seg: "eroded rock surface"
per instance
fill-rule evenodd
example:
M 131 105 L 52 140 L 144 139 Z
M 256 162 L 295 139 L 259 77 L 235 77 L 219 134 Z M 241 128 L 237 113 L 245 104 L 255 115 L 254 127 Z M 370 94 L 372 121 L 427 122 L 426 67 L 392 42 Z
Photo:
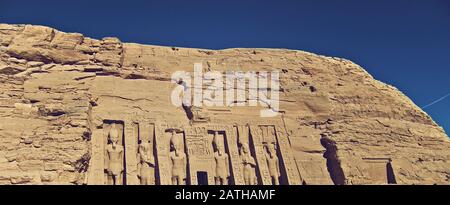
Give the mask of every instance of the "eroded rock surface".
M 375 80 L 361 67 L 345 59 L 327 57 L 301 51 L 278 49 L 238 49 L 212 50 L 153 46 L 122 42 L 116 38 L 92 39 L 76 33 L 66 33 L 42 26 L 0 24 L 0 176 L 0 184 L 215 184 L 355 184 L 450 184 L 450 141 L 443 129 L 409 99 L 395 88 Z M 260 118 L 258 109 L 251 107 L 224 106 L 204 108 L 192 118 L 188 117 L 184 108 L 171 105 L 170 96 L 176 84 L 170 81 L 171 75 L 177 71 L 193 71 L 193 63 L 202 63 L 205 71 L 281 71 L 280 115 L 273 118 Z M 279 179 L 273 180 L 278 173 Z

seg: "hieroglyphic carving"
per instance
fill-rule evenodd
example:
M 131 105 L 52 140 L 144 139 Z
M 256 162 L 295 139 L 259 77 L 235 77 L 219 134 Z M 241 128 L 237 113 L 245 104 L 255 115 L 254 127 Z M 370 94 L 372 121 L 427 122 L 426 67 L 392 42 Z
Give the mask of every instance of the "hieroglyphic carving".
M 186 130 L 186 143 L 188 151 L 189 156 L 191 156 L 197 158 L 211 158 L 212 154 L 212 152 L 211 147 L 210 147 L 208 138 L 206 136 L 206 129 L 203 127 L 193 127 L 191 128 Z
M 165 131 L 169 126 L 165 124 L 161 123 L 156 123 L 155 126 L 155 140 L 154 144 L 156 147 L 156 156 L 157 170 L 159 178 L 159 183 L 162 185 L 168 185 L 172 184 L 171 177 L 171 165 L 169 156 L 170 150 L 170 134 L 166 135 L 166 131 Z
M 139 124 L 130 120 L 126 121 L 125 120 L 125 125 L 124 129 L 125 135 L 124 139 L 125 145 L 124 145 L 126 152 L 125 156 L 126 164 L 126 176 L 125 174 L 127 184 L 131 185 L 135 185 L 139 184 L 138 175 L 138 168 L 137 164 L 139 163 L 136 153 L 138 153 L 138 142 L 137 144 L 139 133 Z
M 192 126 L 185 129 L 185 134 L 186 146 L 188 150 L 189 161 L 189 165 L 190 181 L 191 185 L 195 185 L 199 183 L 197 176 L 198 173 L 207 173 L 207 184 L 215 184 L 214 177 L 215 166 L 214 159 L 214 155 L 212 143 L 213 139 L 211 135 L 209 135 L 206 126 Z M 201 182 L 206 184 L 206 181 Z
M 185 134 L 188 136 L 203 136 L 205 135 L 207 130 L 206 127 L 202 126 L 191 126 L 193 127 L 189 127 L 185 130 Z
M 200 138 L 190 137 L 186 137 L 186 142 L 188 145 L 188 153 L 190 156 L 194 156 L 197 158 L 208 158 L 212 153 L 209 147 L 209 142 L 207 138 Z
M 257 127 L 253 126 L 250 126 L 250 134 L 252 138 L 254 148 L 259 172 L 261 177 L 261 181 L 263 185 L 270 185 L 272 184 L 271 179 L 268 168 L 266 163 L 264 147 L 263 148 L 262 134 L 262 130 Z
M 301 183 L 299 172 L 296 165 L 295 159 L 288 140 L 285 130 L 282 126 L 276 124 L 275 128 L 276 134 L 276 138 L 278 142 L 278 147 L 280 151 L 280 154 L 283 160 L 284 166 L 286 170 L 287 178 L 287 183 L 291 185 L 300 185 Z

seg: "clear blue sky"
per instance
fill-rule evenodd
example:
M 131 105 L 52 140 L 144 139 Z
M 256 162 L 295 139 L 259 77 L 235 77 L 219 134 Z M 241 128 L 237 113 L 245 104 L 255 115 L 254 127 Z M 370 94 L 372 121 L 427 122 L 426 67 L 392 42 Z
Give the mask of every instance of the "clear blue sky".
M 78 0 L 74 1 L 50 0 L 0 0 L 0 23 L 23 23 L 44 25 L 68 32 L 78 32 L 90 37 L 97 38 L 115 36 L 126 42 L 136 42 L 146 44 L 217 49 L 235 47 L 289 48 L 308 51 L 325 55 L 347 58 L 361 65 L 377 79 L 395 86 L 405 93 L 418 105 L 422 107 L 450 93 L 450 1 L 444 0 L 321 0 L 281 0 L 265 1 L 261 0 L 241 1 L 230 0 L 222 1 L 205 0 L 177 1 L 172 0 L 160 1 L 108 1 Z M 434 119 L 450 133 L 450 96 L 425 109 Z

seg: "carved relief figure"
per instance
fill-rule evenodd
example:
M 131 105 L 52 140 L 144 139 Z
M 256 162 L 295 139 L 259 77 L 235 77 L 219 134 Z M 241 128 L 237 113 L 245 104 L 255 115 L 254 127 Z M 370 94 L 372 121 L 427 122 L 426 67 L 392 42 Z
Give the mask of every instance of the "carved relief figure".
M 243 143 L 241 146 L 241 158 L 242 160 L 244 177 L 245 185 L 257 185 L 256 176 L 256 164 L 255 160 L 251 154 L 250 151 L 249 146 L 247 143 Z
M 280 176 L 279 162 L 276 151 L 276 146 L 274 143 L 270 143 L 265 145 L 267 153 L 266 151 L 265 155 L 268 166 L 269 172 L 272 182 L 273 185 L 279 185 L 279 178 L 281 175 Z
M 153 185 L 154 183 L 154 178 L 155 160 L 152 154 L 151 150 L 151 146 L 149 142 L 144 141 L 140 144 L 139 149 L 139 154 L 140 160 L 138 176 L 140 177 L 140 181 L 141 185 Z
M 172 164 L 172 185 L 185 185 L 186 176 L 186 172 L 187 160 L 185 152 L 184 154 L 184 149 L 181 142 L 180 142 L 179 138 L 176 137 L 176 131 L 172 131 L 171 144 L 173 151 L 170 152 L 170 157 Z
M 229 170 L 229 163 L 228 154 L 225 153 L 224 145 L 222 141 L 222 140 L 219 139 L 217 130 L 214 133 L 214 142 L 216 149 L 214 156 L 216 164 L 216 168 L 215 183 L 217 185 L 228 185 L 228 179 L 230 175 Z
M 108 184 L 113 185 L 121 185 L 122 183 L 124 167 L 123 161 L 124 153 L 124 148 L 120 145 L 118 144 L 119 140 L 119 132 L 117 128 L 116 129 L 116 124 L 113 123 L 110 130 L 108 134 L 108 136 L 110 143 L 106 145 L 106 150 L 108 162 L 108 164 L 106 164 L 106 172 L 108 176 Z

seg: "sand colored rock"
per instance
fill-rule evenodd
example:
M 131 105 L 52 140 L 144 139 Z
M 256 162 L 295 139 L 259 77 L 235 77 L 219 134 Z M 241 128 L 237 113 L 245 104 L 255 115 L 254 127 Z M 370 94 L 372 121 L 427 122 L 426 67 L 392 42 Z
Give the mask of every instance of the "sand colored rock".
M 373 79 L 363 68 L 345 59 L 321 56 L 301 51 L 281 49 L 237 49 L 214 50 L 143 45 L 123 42 L 116 38 L 92 39 L 77 33 L 66 33 L 42 26 L 0 24 L 0 137 L 0 184 L 259 184 L 450 184 L 450 141 L 444 130 L 408 98 L 395 88 Z M 280 106 L 276 117 L 260 118 L 259 108 L 234 106 L 208 107 L 185 109 L 172 105 L 170 96 L 177 84 L 171 81 L 172 74 L 178 71 L 192 72 L 196 63 L 201 63 L 205 71 L 280 71 Z M 227 85 L 225 91 L 237 89 Z

